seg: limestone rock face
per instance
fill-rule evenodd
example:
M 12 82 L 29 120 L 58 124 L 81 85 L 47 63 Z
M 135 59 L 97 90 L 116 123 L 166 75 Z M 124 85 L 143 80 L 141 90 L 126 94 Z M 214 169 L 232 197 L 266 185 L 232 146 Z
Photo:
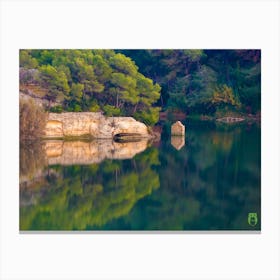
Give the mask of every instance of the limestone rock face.
M 100 113 L 82 112 L 80 113 L 49 113 L 48 120 L 46 124 L 45 131 L 45 137 L 48 138 L 80 137 L 86 136 L 85 137 L 101 139 L 112 139 L 115 135 L 126 134 L 138 136 L 142 138 L 150 138 L 151 136 L 146 125 L 130 117 L 105 117 Z

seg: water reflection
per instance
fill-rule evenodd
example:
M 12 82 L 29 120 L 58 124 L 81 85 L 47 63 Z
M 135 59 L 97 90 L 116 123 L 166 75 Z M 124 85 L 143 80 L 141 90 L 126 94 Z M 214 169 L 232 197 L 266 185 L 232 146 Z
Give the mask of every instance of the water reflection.
M 21 145 L 20 225 L 20 229 L 25 230 L 189 230 L 259 230 L 261 225 L 260 190 L 260 127 L 242 125 L 234 126 L 217 126 L 205 124 L 186 124 L 188 128 L 186 138 L 172 140 L 169 135 L 163 135 L 161 142 L 155 145 L 145 142 L 124 143 L 104 142 L 100 141 L 95 143 L 54 141 Z M 258 213 L 258 224 L 254 226 L 248 225 L 248 213 Z
M 34 177 L 28 182 L 22 180 L 20 191 L 20 227 L 23 231 L 27 229 L 42 230 L 83 230 L 89 227 L 100 227 L 113 219 L 128 214 L 138 200 L 150 194 L 159 187 L 159 175 L 151 168 L 158 163 L 158 151 L 152 147 L 133 159 L 119 160 L 112 160 L 116 158 L 121 159 L 132 157 L 147 148 L 147 141 L 128 143 L 114 143 L 115 151 L 108 141 L 103 143 L 65 142 L 50 141 L 41 143 L 41 147 L 45 152 L 45 161 L 49 163 L 45 166 L 40 166 L 40 172 L 33 173 Z M 30 157 L 24 157 L 21 166 L 26 166 L 27 162 L 35 160 Z M 37 174 L 40 174 L 39 180 Z
M 119 143 L 114 141 L 108 140 L 101 140 L 92 142 L 74 141 L 67 142 L 63 141 L 49 141 L 45 142 L 45 147 L 44 147 L 48 162 L 49 165 L 59 164 L 63 165 L 84 164 L 100 163 L 106 159 L 126 159 L 133 158 L 137 154 L 143 152 L 147 148 L 148 144 L 148 140 L 144 140 L 132 142 L 125 142 Z
M 171 138 L 171 144 L 175 149 L 180 150 L 185 144 L 185 136 L 176 136 L 172 135 Z
M 142 139 L 141 141 L 127 142 L 117 142 L 105 139 L 106 140 L 96 140 L 91 142 L 83 141 L 73 141 L 53 140 L 30 142 L 24 142 L 20 143 L 20 183 L 29 182 L 44 175 L 43 170 L 47 165 L 72 165 L 79 164 L 84 165 L 103 162 L 106 159 L 116 159 L 120 160 L 133 158 L 137 154 L 143 152 L 148 146 L 148 139 Z

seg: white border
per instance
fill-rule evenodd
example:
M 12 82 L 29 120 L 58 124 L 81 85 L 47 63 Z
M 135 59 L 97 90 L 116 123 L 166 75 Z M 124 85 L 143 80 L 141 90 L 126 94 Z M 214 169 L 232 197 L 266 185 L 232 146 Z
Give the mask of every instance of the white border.
M 146 1 L 142 2 L 132 1 L 60 1 L 21 1 L 1 1 L 1 94 L 0 98 L 1 144 L 1 199 L 0 279 L 177 279 L 280 279 L 279 239 L 280 235 L 279 226 L 279 111 L 279 1 Z M 19 234 L 18 224 L 18 56 L 19 48 L 258 48 L 262 49 L 262 234 L 184 234 L 161 235 L 139 234 L 96 235 L 52 234 Z

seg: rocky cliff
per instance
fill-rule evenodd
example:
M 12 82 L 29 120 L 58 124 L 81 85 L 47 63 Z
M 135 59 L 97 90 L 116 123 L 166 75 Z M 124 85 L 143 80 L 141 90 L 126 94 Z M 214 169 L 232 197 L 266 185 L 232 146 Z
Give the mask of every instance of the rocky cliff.
M 150 138 L 151 136 L 146 125 L 130 117 L 105 117 L 100 113 L 83 112 L 79 113 L 49 113 L 45 129 L 45 138 L 57 138 L 78 137 L 102 139 L 111 139 L 115 137 L 121 137 Z

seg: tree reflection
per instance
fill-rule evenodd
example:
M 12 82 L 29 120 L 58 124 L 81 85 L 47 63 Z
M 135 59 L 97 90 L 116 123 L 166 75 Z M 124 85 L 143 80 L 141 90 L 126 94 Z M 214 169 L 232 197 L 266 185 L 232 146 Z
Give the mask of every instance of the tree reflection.
M 46 164 L 47 164 L 45 156 L 42 149 L 42 143 L 39 141 L 20 141 L 20 167 L 20 184 L 25 186 L 30 185 L 36 184 L 36 181 L 40 180 L 44 174 Z
M 21 188 L 20 230 L 82 230 L 100 227 L 112 220 L 120 217 L 129 213 L 138 200 L 150 194 L 159 187 L 159 175 L 151 169 L 158 164 L 158 151 L 151 147 L 142 154 L 137 155 L 134 159 L 121 161 L 111 160 L 106 160 L 99 164 L 63 166 L 49 166 L 48 170 L 52 170 L 57 176 L 45 176 L 46 183 L 37 188 Z M 24 202 L 33 196 L 33 204 L 28 204 Z
M 34 156 L 28 156 L 28 149 L 21 152 L 21 159 L 34 160 L 29 171 L 26 165 L 21 165 L 21 173 L 29 176 L 40 173 L 34 171 L 38 165 L 42 170 L 40 179 L 34 180 L 29 184 L 23 183 L 20 189 L 20 229 L 25 230 L 149 230 L 253 230 L 261 228 L 260 186 L 261 148 L 260 128 L 255 126 L 238 125 L 226 126 L 216 126 L 212 124 L 191 124 L 187 124 L 185 144 L 180 150 L 174 149 L 169 138 L 163 134 L 162 140 L 157 147 L 151 147 L 129 159 L 121 160 L 112 159 L 107 156 L 102 162 L 93 161 L 89 164 L 82 164 L 78 161 L 73 164 L 61 165 L 62 160 L 66 160 L 67 156 L 62 156 L 68 148 L 62 153 L 52 153 L 60 160 L 54 165 L 48 165 L 49 157 L 41 159 Z M 254 227 L 248 225 L 247 217 L 250 212 L 258 213 L 258 224 Z M 109 155 L 123 155 L 123 152 L 113 153 Z M 89 145 L 77 144 L 80 149 Z M 72 154 L 83 155 L 79 152 L 72 151 Z M 92 147 L 86 151 L 93 151 Z
M 257 230 L 261 228 L 260 215 L 260 135 L 260 131 L 258 127 L 249 128 L 245 126 L 216 127 L 201 124 L 197 126 L 187 125 L 186 145 L 178 152 L 170 145 L 169 138 L 161 143 L 159 160 L 161 164 L 156 167 L 160 177 L 160 188 L 137 203 L 129 215 L 107 225 L 107 229 L 116 229 L 123 228 L 133 230 Z M 248 225 L 247 217 L 249 212 L 257 212 L 260 222 L 254 227 Z
M 160 154 L 161 168 L 158 170 L 160 175 L 161 187 L 159 191 L 163 194 L 164 191 L 174 198 L 170 203 L 165 201 L 161 203 L 161 208 L 175 210 L 175 205 L 180 205 L 184 203 L 190 207 L 189 212 L 185 214 L 184 218 L 178 228 L 185 229 L 201 230 L 222 229 L 260 229 L 260 222 L 255 228 L 251 228 L 248 224 L 247 219 L 248 212 L 257 212 L 260 218 L 260 159 L 261 155 L 260 146 L 260 129 L 254 126 L 250 127 L 237 125 L 221 127 L 221 126 L 214 127 L 201 124 L 193 127 L 190 123 L 187 130 L 186 146 L 179 152 L 169 148 L 167 145 L 162 148 L 163 152 Z M 166 219 L 179 221 L 174 216 L 178 217 L 183 214 L 183 211 L 177 213 L 173 215 L 165 215 L 162 219 Z M 148 198 L 154 200 L 157 193 Z M 191 199 L 191 203 L 186 200 Z M 164 152 L 169 149 L 169 152 Z M 175 193 L 180 194 L 176 196 Z

